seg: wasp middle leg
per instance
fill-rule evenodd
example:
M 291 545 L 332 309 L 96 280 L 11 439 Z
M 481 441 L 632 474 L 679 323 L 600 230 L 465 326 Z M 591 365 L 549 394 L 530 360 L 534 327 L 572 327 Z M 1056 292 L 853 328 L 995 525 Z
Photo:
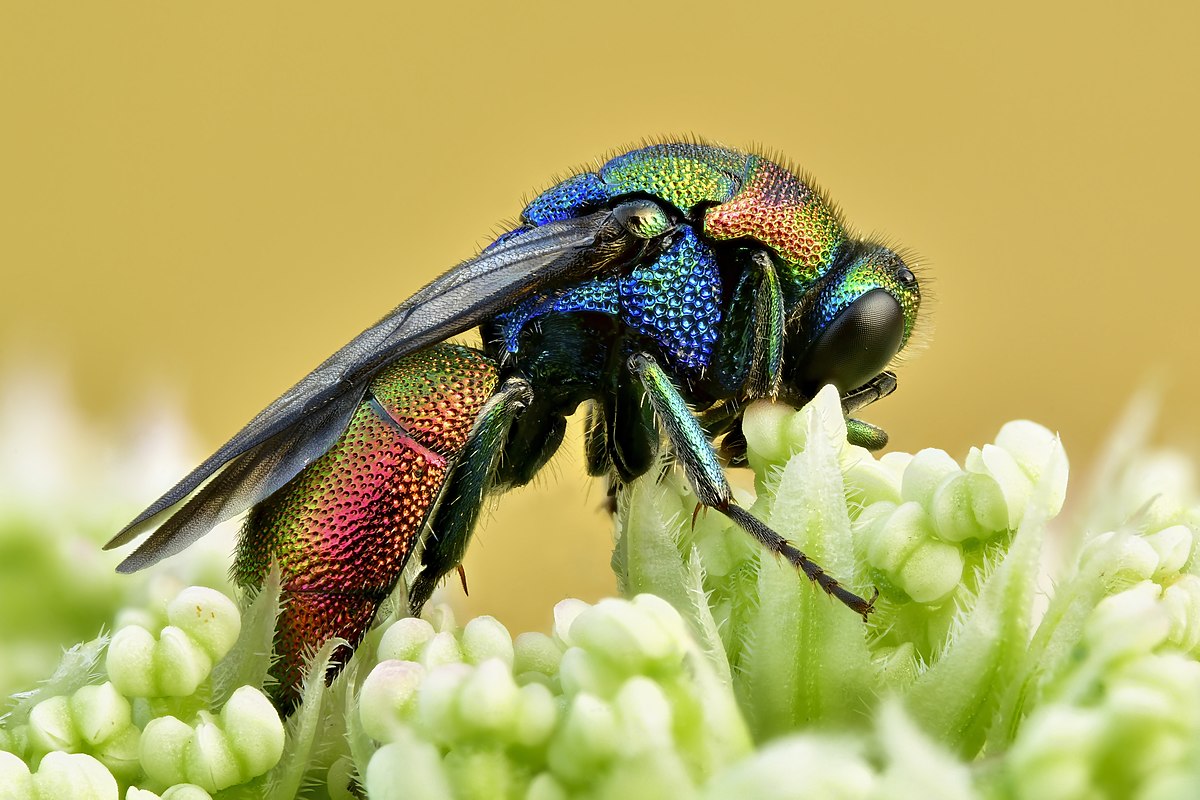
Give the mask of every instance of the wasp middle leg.
M 719 457 L 696 418 L 666 373 L 650 355 L 637 352 L 628 359 L 629 369 L 644 389 L 660 421 L 692 488 L 703 506 L 713 508 L 725 515 L 771 551 L 785 558 L 826 592 L 866 619 L 873 610 L 873 600 L 867 600 L 846 589 L 804 553 L 789 543 L 785 538 L 735 503 Z

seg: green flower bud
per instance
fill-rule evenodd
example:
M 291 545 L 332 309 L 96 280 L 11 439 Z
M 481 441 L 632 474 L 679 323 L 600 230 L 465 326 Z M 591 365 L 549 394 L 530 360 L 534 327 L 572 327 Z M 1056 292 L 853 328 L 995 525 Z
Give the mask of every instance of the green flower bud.
M 1018 420 L 1004 424 L 995 440 L 996 445 L 1009 453 L 1035 486 L 1045 476 L 1048 481 L 1048 490 L 1046 512 L 1047 517 L 1053 517 L 1059 513 L 1065 500 L 1068 477 L 1068 458 L 1058 436 L 1045 427 L 1027 420 Z
M 514 662 L 514 647 L 513 640 L 507 629 L 495 618 L 488 616 L 482 616 L 470 620 L 462 630 L 461 644 L 466 660 L 470 663 L 478 665 L 490 659 L 500 659 L 510 669 Z
M 27 734 L 33 751 L 38 754 L 57 751 L 74 753 L 84 751 L 97 758 L 113 773 L 125 779 L 136 777 L 138 770 L 138 743 L 140 732 L 132 723 L 132 710 L 128 701 L 116 692 L 111 682 L 100 685 L 85 685 L 70 696 L 54 696 L 35 705 L 31 711 Z
M 159 716 L 152 720 L 144 727 L 141 739 L 140 759 L 146 775 L 156 783 L 166 786 L 187 782 L 186 771 L 185 754 L 194 732 L 192 728 L 182 721 L 172 716 Z
M 621 745 L 620 730 L 611 707 L 598 697 L 585 693 L 579 693 L 571 699 L 562 727 L 549 746 L 548 762 L 554 773 L 570 783 L 580 783 L 588 781 L 599 769 L 616 755 Z
M 1079 563 L 1090 572 L 1095 572 L 1105 577 L 1111 586 L 1150 579 L 1158 571 L 1160 561 L 1158 553 L 1146 538 L 1121 531 L 1116 531 L 1093 536 L 1084 544 Z
M 512 725 L 512 738 L 516 744 L 530 748 L 543 746 L 552 734 L 558 721 L 558 705 L 549 689 L 541 684 L 534 683 L 522 687 L 519 691 L 515 719 Z
M 1092 771 L 1099 738 L 1105 730 L 1098 712 L 1061 705 L 1039 710 L 1025 722 L 1020 736 L 1008 754 L 1009 776 L 1014 788 L 1013 797 L 1054 798 L 1064 800 L 1085 800 L 1096 796 L 1097 789 L 1092 782 Z
M 213 660 L 206 650 L 201 646 L 185 631 L 175 626 L 167 626 L 161 631 L 154 655 L 153 674 L 158 696 L 186 697 L 194 693 L 211 672 L 213 665 Z
M 215 792 L 249 780 L 270 770 L 281 759 L 284 743 L 283 724 L 270 701 L 256 688 L 244 686 L 234 692 L 218 717 L 204 711 L 200 712 L 194 728 L 172 716 L 157 717 L 146 725 L 141 740 L 141 762 L 146 775 L 159 784 L 169 785 L 187 782 L 196 784 L 208 792 Z
M 150 631 L 137 625 L 128 625 L 115 632 L 107 650 L 106 669 L 111 681 L 121 694 L 128 697 L 154 697 L 157 688 L 152 668 L 156 641 Z
M 879 465 L 888 470 L 897 482 L 902 482 L 904 474 L 914 458 L 913 454 L 899 451 L 891 451 L 880 456 L 878 460 Z
M 935 490 L 928 506 L 933 525 L 933 533 L 946 542 L 957 543 L 973 538 L 983 538 L 986 533 L 980 528 L 974 512 L 971 478 L 976 476 L 965 473 L 959 472 L 946 476 Z
M 869 519 L 873 526 L 865 531 L 864 538 L 868 543 L 867 560 L 873 566 L 890 574 L 895 574 L 920 545 L 931 538 L 931 524 L 923 508 L 917 502 L 907 502 L 896 508 L 889 516 L 873 516 Z
M 330 800 L 357 800 L 360 793 L 357 778 L 357 771 L 354 760 L 348 755 L 342 755 L 328 770 L 326 780 L 326 788 Z
M 199 721 L 185 751 L 185 768 L 188 781 L 211 791 L 219 791 L 242 782 L 242 771 L 232 744 L 211 715 L 201 712 Z
M 407 726 L 415 710 L 417 693 L 426 671 L 421 665 L 410 661 L 388 660 L 380 662 L 368 675 L 361 688 L 358 705 L 364 731 L 373 738 L 382 742 L 392 741 L 400 728 Z
M 92 753 L 102 763 L 119 779 L 126 781 L 137 777 L 140 773 L 140 744 L 141 730 L 131 723 L 122 731 L 95 747 Z
M 961 474 L 963 470 L 945 451 L 929 448 L 915 454 L 904 473 L 901 488 L 902 500 L 919 503 L 922 507 L 929 507 L 932 503 L 935 491 L 948 478 Z
M 682 643 L 675 632 L 666 630 L 649 610 L 632 603 L 605 598 L 579 615 L 572 624 L 570 634 L 573 642 L 627 674 L 635 674 L 655 664 L 679 662 L 683 654 Z M 677 618 L 677 612 L 670 612 Z
M 1151 581 L 1145 581 L 1119 593 L 1105 598 L 1096 606 L 1084 629 L 1084 639 L 1102 652 L 1113 658 L 1129 655 L 1139 655 L 1151 651 L 1169 637 L 1171 627 L 1170 620 L 1165 609 L 1159 604 L 1160 588 Z
M 671 706 L 659 685 L 648 678 L 637 676 L 626 682 L 617 693 L 613 703 L 621 730 L 621 747 L 623 752 L 632 753 L 647 749 L 671 750 L 674 746 L 672 731 L 673 716 Z
M 693 545 L 705 567 L 705 574 L 713 578 L 726 578 L 745 562 L 746 555 L 743 539 L 732 527 L 731 521 L 719 514 L 700 515 L 695 528 Z M 752 499 L 748 501 L 738 500 L 752 505 Z
M 953 591 L 961 580 L 964 564 L 961 552 L 957 547 L 934 538 L 932 532 L 933 524 L 926 512 L 917 502 L 909 501 L 896 508 L 889 515 L 885 504 L 877 510 L 873 506 L 859 518 L 858 538 L 867 543 L 867 560 L 872 566 L 884 571 L 897 586 L 916 602 L 931 603 L 943 599 Z
M 37 800 L 59 800 L 67 798 L 74 800 L 118 800 L 118 784 L 113 775 L 97 759 L 85 754 L 71 754 L 60 752 L 50 752 L 42 759 L 37 772 L 32 777 L 33 791 L 31 796 Z
M 443 759 L 443 767 L 454 789 L 453 796 L 471 800 L 488 800 L 495 797 L 518 797 L 528 779 L 523 770 L 518 770 L 500 747 L 490 747 L 486 745 L 482 747 L 453 749 Z
M 865 800 L 872 795 L 877 779 L 873 771 L 851 743 L 832 739 L 795 735 L 767 744 L 752 756 L 726 769 L 714 777 L 704 788 L 700 796 L 706 800 L 726 800 L 730 798 L 754 798 L 758 800 L 788 800 L 792 798 L 837 798 L 841 800 Z
M 1159 560 L 1158 566 L 1154 573 L 1155 579 L 1160 579 L 1176 574 L 1184 567 L 1191 555 L 1194 542 L 1194 537 L 1190 528 L 1184 525 L 1174 525 L 1144 536 L 1144 540 L 1155 550 Z
M 240 614 L 236 605 L 225 595 L 212 589 L 193 585 L 179 593 L 167 606 L 167 617 L 171 624 L 185 633 L 191 641 L 205 651 L 213 663 L 218 661 L 226 655 L 236 642 L 241 626 Z
M 431 608 L 427 608 L 423 614 L 423 618 L 430 623 L 436 632 L 452 632 L 457 628 L 455 617 L 453 611 L 450 606 L 444 603 L 439 603 Z
M 511 726 L 516 716 L 519 702 L 518 688 L 512 677 L 510 667 L 499 658 L 486 661 L 478 666 L 464 681 L 459 690 L 457 707 L 458 717 L 462 722 L 465 731 L 478 735 L 499 734 Z
M 898 505 L 902 501 L 901 480 L 895 473 L 881 462 L 874 459 L 865 449 L 862 456 L 845 466 L 844 479 L 847 498 L 856 505 L 865 506 L 882 501 L 890 502 Z
M 420 618 L 408 617 L 400 619 L 388 626 L 380 640 L 377 650 L 377 658 L 381 661 L 389 660 L 406 661 L 418 661 L 423 650 L 428 642 L 434 637 L 436 632 L 430 623 Z
M 138 626 L 148 630 L 161 628 L 163 624 L 162 616 L 143 608 L 122 608 L 117 613 L 112 630 L 118 631 L 127 626 Z
M 531 782 L 525 800 L 568 800 L 569 796 L 567 790 L 549 773 L 543 773 L 536 776 Z
M 591 652 L 578 647 L 572 647 L 564 653 L 559 665 L 558 680 L 564 694 L 571 695 L 585 692 L 609 698 L 615 693 L 627 674 L 617 669 L 611 661 L 597 656 Z
M 75 728 L 88 744 L 96 745 L 109 739 L 128 728 L 132 725 L 132 712 L 129 702 L 118 693 L 110 681 L 97 686 L 86 686 L 81 688 L 70 698 L 69 705 Z
M 747 453 L 752 465 L 767 463 L 781 463 L 786 460 L 792 451 L 793 439 L 789 434 L 788 425 L 796 414 L 795 410 L 784 405 L 764 402 L 754 402 L 747 407 L 743 415 L 742 428 L 747 444 Z
M 419 660 L 422 665 L 431 670 L 442 665 L 451 665 L 461 663 L 463 654 L 461 648 L 453 633 L 445 630 L 434 635 L 425 645 L 421 652 Z
M 68 697 L 57 696 L 38 703 L 30 713 L 29 741 L 36 751 L 45 753 L 54 751 L 77 752 L 82 745 L 81 736 L 71 716 Z
M 415 735 L 411 730 L 403 730 L 393 742 L 382 747 L 372 755 L 366 769 L 365 780 L 367 795 L 373 800 L 444 800 L 453 796 L 450 784 L 442 765 L 442 758 L 436 747 Z
M 989 532 L 995 533 L 1008 530 L 1010 526 L 1010 516 L 1008 502 L 998 481 L 989 474 L 968 472 L 966 477 L 971 503 L 972 513 L 984 537 Z
M 1161 602 L 1169 621 L 1169 640 L 1183 651 L 1195 654 L 1200 645 L 1200 576 L 1187 574 L 1181 576 L 1163 590 Z
M 0 750 L 0 800 L 24 800 L 33 796 L 33 782 L 30 770 L 24 761 L 12 753 Z
M 961 581 L 964 565 L 962 552 L 953 545 L 932 538 L 919 543 L 893 576 L 896 584 L 907 593 L 912 600 L 919 603 L 935 603 L 948 597 Z
M 1194 465 L 1182 455 L 1173 453 L 1157 453 L 1142 459 L 1126 475 L 1126 485 L 1120 488 L 1124 508 L 1139 510 L 1141 523 L 1149 530 L 1161 529 L 1178 523 L 1186 523 L 1191 504 L 1195 503 L 1195 490 L 1196 478 Z
M 655 800 L 666 797 L 690 800 L 697 797 L 693 784 L 678 754 L 670 749 L 650 749 L 615 761 L 597 788 L 595 795 L 600 800 Z
M 965 464 L 966 470 L 973 473 L 988 475 L 994 479 L 1000 487 L 1007 510 L 1007 528 L 1016 529 L 1022 520 L 1031 496 L 1033 485 L 1032 480 L 1008 451 L 994 445 L 988 444 L 981 449 L 973 448 L 969 451 Z
M 161 796 L 161 800 L 212 800 L 212 796 L 201 787 L 194 784 L 178 784 L 167 789 Z
M 575 644 L 571 636 L 571 628 L 576 618 L 590 608 L 588 604 L 578 599 L 568 598 L 556 604 L 553 611 L 554 618 L 553 637 L 560 645 L 564 649 Z
M 449 663 L 429 670 L 425 676 L 418 692 L 416 717 L 421 731 L 436 744 L 449 744 L 459 736 L 462 728 L 456 712 L 458 694 L 461 686 L 471 674 L 473 668 L 461 663 Z
M 279 762 L 284 749 L 285 735 L 283 724 L 274 706 L 263 693 L 254 687 L 242 686 L 235 690 L 220 712 L 221 730 L 228 739 L 241 767 L 241 782 L 265 773 Z
M 533 632 L 519 634 L 514 643 L 514 653 L 513 670 L 515 675 L 522 676 L 528 673 L 536 673 L 547 676 L 554 675 L 558 670 L 563 653 L 562 648 L 550 637 L 544 634 Z
M 184 697 L 194 694 L 211 672 L 214 661 L 205 648 L 212 646 L 219 633 L 205 628 L 200 628 L 209 639 L 204 647 L 182 629 L 174 626 L 168 626 L 162 629 L 157 641 L 150 632 L 132 624 L 116 632 L 108 648 L 106 666 L 110 679 L 119 692 L 127 697 Z M 229 620 L 222 620 L 218 615 L 216 623 L 211 616 L 208 623 L 196 622 L 198 626 L 210 624 L 227 629 Z

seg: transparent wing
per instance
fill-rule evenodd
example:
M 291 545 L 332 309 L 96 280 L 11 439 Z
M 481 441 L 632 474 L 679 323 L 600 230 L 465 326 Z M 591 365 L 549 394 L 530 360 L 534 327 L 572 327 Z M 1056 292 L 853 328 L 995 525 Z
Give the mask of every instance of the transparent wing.
M 610 210 L 543 225 L 496 245 L 437 278 L 322 363 L 261 412 L 212 455 L 137 516 L 104 546 L 106 550 L 125 544 L 163 520 L 157 531 L 117 568 L 123 572 L 137 571 L 185 548 L 217 524 L 239 514 L 269 496 L 330 447 L 343 432 L 372 378 L 389 361 L 466 331 L 507 309 L 521 298 L 540 289 L 565 285 L 593 276 L 619 272 L 651 243 L 631 235 Z

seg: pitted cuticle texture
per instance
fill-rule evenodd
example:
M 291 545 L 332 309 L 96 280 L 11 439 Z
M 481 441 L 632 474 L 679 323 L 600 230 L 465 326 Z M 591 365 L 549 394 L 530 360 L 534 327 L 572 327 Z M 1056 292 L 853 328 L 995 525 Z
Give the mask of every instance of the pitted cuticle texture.
M 277 674 L 283 687 L 297 687 L 304 654 L 336 635 L 356 644 L 398 578 L 480 409 L 496 389 L 496 367 L 476 350 L 450 345 L 440 345 L 401 359 L 385 368 L 372 383 L 368 393 L 375 401 L 361 404 L 339 441 L 250 514 L 239 542 L 233 577 L 243 587 L 261 586 L 273 560 L 280 563 L 284 606 L 277 632 Z

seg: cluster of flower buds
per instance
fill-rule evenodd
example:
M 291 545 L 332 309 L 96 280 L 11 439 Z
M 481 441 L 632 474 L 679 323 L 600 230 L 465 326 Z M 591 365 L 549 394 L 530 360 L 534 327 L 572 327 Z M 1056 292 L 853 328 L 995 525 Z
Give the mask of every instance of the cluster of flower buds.
M 96 675 L 101 647 L 92 660 L 76 658 L 49 686 L 35 693 L 8 719 L 3 745 L 12 753 L 0 753 L 0 797 L 98 798 L 116 800 L 118 785 L 128 787 L 127 799 L 149 800 L 157 789 L 173 800 L 196 800 L 267 773 L 279 760 L 284 747 L 284 727 L 273 705 L 259 689 L 245 685 L 233 691 L 216 714 L 209 712 L 212 669 L 236 644 L 242 621 L 238 609 L 224 594 L 208 588 L 188 587 L 166 605 L 166 624 L 151 630 L 136 622 L 120 627 L 108 642 L 102 675 Z M 131 615 L 151 625 L 152 613 Z
M 662 599 L 644 594 L 629 601 L 610 599 L 591 606 L 576 600 L 562 601 L 555 609 L 553 635 L 525 633 L 513 641 L 501 624 L 485 616 L 471 621 L 457 633 L 414 619 L 399 620 L 385 631 L 379 645 L 379 662 L 364 681 L 358 703 L 363 730 L 382 745 L 371 758 L 366 771 L 366 788 L 371 798 L 448 797 L 512 797 L 561 798 L 580 796 L 626 798 L 685 796 L 723 766 L 748 753 L 750 741 L 728 685 L 718 680 L 708 659 L 696 647 L 679 614 Z
M 696 515 L 696 499 L 679 476 L 648 475 L 621 494 L 614 565 L 625 600 L 564 601 L 555 607 L 552 633 L 511 636 L 497 620 L 483 616 L 459 628 L 443 607 L 420 619 L 397 619 L 374 630 L 330 687 L 322 679 L 336 642 L 315 653 L 301 703 L 286 729 L 262 691 L 279 589 L 273 580 L 245 614 L 213 589 L 187 588 L 155 614 L 131 608 L 113 636 L 72 648 L 44 687 L 21 697 L 0 725 L 0 800 L 75 797 L 85 800 L 196 800 L 232 796 L 293 797 L 304 787 L 323 787 L 332 800 L 440 797 L 539 800 L 678 797 L 687 800 L 835 796 L 850 800 L 1017 797 L 1195 797 L 1200 783 L 1200 500 L 1191 466 L 1172 456 L 1148 455 L 1135 444 L 1113 458 L 1074 532 L 1056 520 L 1066 492 L 1067 460 L 1057 437 L 1031 422 L 1010 423 L 960 464 L 940 450 L 876 457 L 848 443 L 837 394 L 825 391 L 801 412 L 761 404 L 747 410 L 742 428 L 756 491 L 737 490 L 738 500 L 857 593 L 880 592 L 866 625 L 718 514 Z M 1046 549 L 1061 562 L 1048 597 Z

